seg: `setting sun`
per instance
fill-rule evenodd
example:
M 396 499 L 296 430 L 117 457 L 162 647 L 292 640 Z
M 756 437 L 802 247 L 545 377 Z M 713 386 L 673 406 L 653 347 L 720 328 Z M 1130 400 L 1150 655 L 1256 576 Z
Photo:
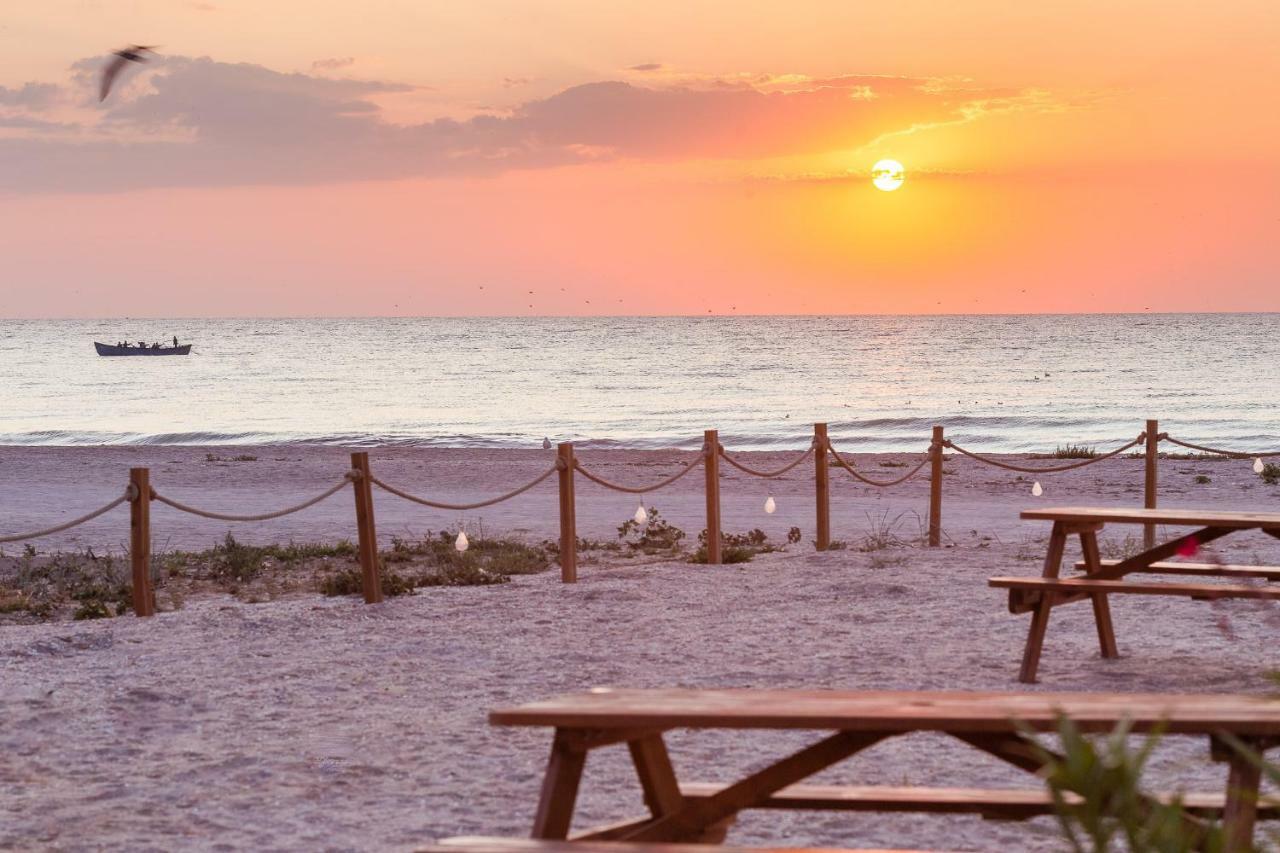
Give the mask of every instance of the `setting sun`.
M 872 169 L 872 182 L 878 189 L 888 192 L 898 189 L 904 181 L 904 168 L 901 163 L 890 159 L 886 159 L 877 162 Z

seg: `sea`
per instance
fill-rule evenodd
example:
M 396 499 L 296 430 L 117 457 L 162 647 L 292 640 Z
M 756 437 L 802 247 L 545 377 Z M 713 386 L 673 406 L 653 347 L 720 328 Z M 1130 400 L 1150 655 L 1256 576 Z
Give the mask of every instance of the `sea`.
M 983 452 L 1048 452 L 1070 443 L 1104 450 L 1136 437 L 1147 418 L 1159 419 L 1161 429 L 1183 440 L 1240 450 L 1280 450 L 1280 314 L 668 317 L 0 320 L 0 445 L 232 445 L 318 443 L 355 446 L 540 447 L 544 437 L 585 447 L 690 448 L 714 427 L 730 450 L 807 447 L 814 422 L 826 422 L 837 446 L 854 452 L 923 450 L 936 423 L 958 444 Z M 175 335 L 194 349 L 189 357 L 98 357 L 92 342 L 169 341 Z

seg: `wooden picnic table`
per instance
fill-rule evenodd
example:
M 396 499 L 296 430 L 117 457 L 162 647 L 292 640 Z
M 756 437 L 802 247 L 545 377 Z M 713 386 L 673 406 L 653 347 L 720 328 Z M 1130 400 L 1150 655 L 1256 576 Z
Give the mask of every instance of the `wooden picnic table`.
M 1234 736 L 1258 753 L 1280 743 L 1280 700 L 1253 696 L 1215 695 L 777 690 L 599 689 L 491 712 L 490 723 L 503 726 L 547 726 L 556 730 L 531 834 L 538 839 L 568 839 L 587 753 L 617 743 L 628 747 L 650 815 L 575 834 L 574 841 L 720 842 L 738 811 L 752 808 L 969 813 L 996 818 L 1019 819 L 1053 812 L 1053 799 L 1045 789 L 978 789 L 803 785 L 805 779 L 888 738 L 918 732 L 944 733 L 1031 774 L 1043 765 L 1022 732 L 1054 732 L 1065 714 L 1084 732 L 1111 732 L 1123 719 L 1136 735 L 1159 730 L 1171 735 L 1200 735 L 1209 738 L 1212 757 L 1229 765 L 1224 795 L 1192 794 L 1186 798 L 1194 811 L 1223 815 L 1225 830 L 1237 848 L 1246 849 L 1258 813 L 1259 768 L 1226 744 L 1224 735 Z M 662 736 L 670 729 L 810 730 L 827 733 L 813 744 L 729 784 L 680 784 Z M 1266 815 L 1277 815 L 1280 804 L 1267 802 Z
M 1083 507 L 1064 507 L 1022 511 L 1021 519 L 1053 522 L 1041 578 L 995 577 L 988 581 L 992 587 L 1009 589 L 1009 611 L 1033 614 L 1019 676 L 1021 682 L 1034 683 L 1051 608 L 1087 599 L 1091 600 L 1102 657 L 1119 657 L 1107 596 L 1111 594 L 1182 596 L 1203 601 L 1228 598 L 1280 600 L 1280 588 L 1254 584 L 1249 581 L 1280 581 L 1280 568 L 1233 565 L 1211 562 L 1170 562 L 1170 557 L 1194 552 L 1200 546 L 1238 531 L 1257 530 L 1280 539 L 1280 514 L 1188 509 L 1142 509 Z M 1133 524 L 1199 528 L 1174 537 L 1147 550 L 1123 559 L 1102 560 L 1097 535 L 1108 524 Z M 1071 535 L 1079 535 L 1083 559 L 1075 565 L 1085 573 L 1081 577 L 1059 578 L 1065 545 Z M 1231 579 L 1244 583 L 1214 584 L 1160 581 L 1125 581 L 1126 576 L 1134 573 Z

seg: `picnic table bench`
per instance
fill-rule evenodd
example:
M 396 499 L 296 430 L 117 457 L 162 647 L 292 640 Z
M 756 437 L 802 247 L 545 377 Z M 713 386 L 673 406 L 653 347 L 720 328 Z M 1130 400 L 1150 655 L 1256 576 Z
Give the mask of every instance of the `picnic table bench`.
M 573 841 L 623 841 L 641 843 L 719 843 L 741 809 L 775 809 L 968 813 L 991 818 L 1020 819 L 1053 812 L 1052 798 L 1045 789 L 978 789 L 811 785 L 801 784 L 809 777 L 888 738 L 918 732 L 944 733 L 1033 775 L 1043 767 L 1040 755 L 1028 748 L 1023 731 L 1054 732 L 1065 714 L 1084 732 L 1109 732 L 1124 719 L 1136 734 L 1162 731 L 1171 735 L 1200 735 L 1209 738 L 1212 757 L 1229 765 L 1225 794 L 1187 794 L 1188 812 L 1223 816 L 1225 831 L 1239 849 L 1249 841 L 1260 808 L 1267 817 L 1280 817 L 1280 802 L 1257 802 L 1260 769 L 1226 744 L 1223 735 L 1232 735 L 1258 753 L 1280 743 L 1280 699 L 1221 695 L 761 690 L 620 690 L 603 688 L 492 712 L 489 722 L 502 726 L 546 726 L 555 732 L 531 834 L 535 839 L 568 840 L 586 757 L 591 750 L 624 743 L 629 751 L 649 815 L 573 834 Z M 825 733 L 814 744 L 731 783 L 679 783 L 662 734 L 670 729 L 809 730 Z
M 1204 563 L 1168 562 L 1174 555 L 1194 553 L 1199 546 L 1239 531 L 1258 530 L 1280 539 L 1280 514 L 1186 509 L 1141 509 L 1078 507 L 1027 510 L 1020 514 L 1021 519 L 1053 522 L 1041 578 L 995 576 L 988 581 L 991 587 L 1008 589 L 1010 612 L 1033 614 L 1019 675 L 1021 682 L 1034 683 L 1051 608 L 1087 599 L 1091 600 L 1102 657 L 1115 658 L 1118 654 L 1107 595 L 1114 594 L 1181 596 L 1197 600 L 1237 599 L 1280 600 L 1280 588 L 1247 581 L 1280 581 L 1280 568 Z M 1101 560 L 1097 535 L 1108 523 L 1198 527 L 1125 559 Z M 1079 537 L 1083 559 L 1075 565 L 1085 574 L 1064 579 L 1059 576 L 1066 541 L 1074 534 Z M 1181 581 L 1126 581 L 1131 574 L 1221 578 L 1245 583 L 1197 583 Z

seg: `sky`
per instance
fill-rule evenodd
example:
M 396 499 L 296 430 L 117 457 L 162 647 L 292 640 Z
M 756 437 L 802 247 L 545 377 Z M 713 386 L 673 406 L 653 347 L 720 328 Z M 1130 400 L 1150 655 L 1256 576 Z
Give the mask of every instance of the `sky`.
M 413 0 L 117 0 L 8 0 L 0 26 L 0 317 L 939 313 L 1280 311 L 1280 5 L 1275 0 L 1204 2 L 846 2 L 495 0 L 448 4 Z M 134 42 L 159 46 L 152 60 L 128 67 L 101 103 L 98 76 L 111 52 Z M 904 164 L 904 184 L 888 193 L 871 184 L 872 165 L 886 157 Z

